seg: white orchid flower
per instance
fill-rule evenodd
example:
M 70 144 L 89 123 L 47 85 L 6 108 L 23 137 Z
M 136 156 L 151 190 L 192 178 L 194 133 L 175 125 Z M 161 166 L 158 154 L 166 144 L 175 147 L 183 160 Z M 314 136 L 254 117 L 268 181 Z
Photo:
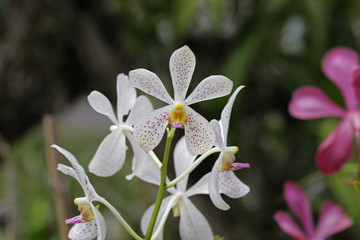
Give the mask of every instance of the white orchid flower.
M 174 217 L 180 217 L 180 226 L 179 228 L 181 239 L 186 240 L 203 240 L 214 239 L 214 236 L 207 220 L 189 199 L 189 197 L 199 194 L 208 194 L 208 189 L 209 173 L 204 176 L 195 184 L 190 189 L 186 190 L 188 179 L 188 175 L 184 179 L 177 183 L 176 187 L 169 188 L 168 191 L 171 195 L 164 198 L 158 216 L 155 226 L 156 231 L 154 233 L 151 239 L 163 239 L 163 227 L 170 211 L 173 210 Z M 174 162 L 176 175 L 178 176 L 192 164 L 195 158 L 189 154 L 186 148 L 185 139 L 184 137 L 180 139 L 175 148 L 174 155 Z M 145 211 L 145 212 L 141 220 L 141 229 L 145 235 L 154 207 L 154 204 Z M 155 174 L 153 178 L 158 178 Z
M 221 149 L 221 152 L 212 169 L 211 173 L 211 177 L 209 180 L 209 194 L 212 201 L 217 208 L 224 210 L 228 210 L 230 207 L 221 197 L 220 192 L 232 198 L 239 198 L 245 196 L 250 190 L 250 188 L 237 178 L 233 171 L 250 167 L 249 163 L 234 163 L 235 159 L 234 155 L 238 150 L 238 148 L 233 146 L 229 147 L 227 145 L 227 138 L 230 119 L 232 106 L 237 95 L 244 86 L 241 86 L 237 88 L 228 101 L 221 114 L 221 121 L 213 120 L 210 122 L 214 129 L 215 135 L 215 146 Z
M 113 175 L 121 169 L 124 163 L 126 156 L 126 151 L 125 134 L 128 138 L 131 133 L 127 130 L 132 130 L 131 126 L 135 123 L 140 116 L 153 110 L 151 102 L 144 96 L 136 97 L 136 89 L 131 85 L 127 76 L 123 74 L 119 74 L 117 78 L 117 118 L 109 100 L 101 93 L 97 91 L 92 91 L 88 97 L 89 105 L 96 111 L 108 117 L 114 125 L 110 126 L 111 133 L 107 135 L 101 143 L 89 165 L 89 171 L 99 176 L 107 177 Z M 124 116 L 129 114 L 125 122 L 123 120 Z
M 84 197 L 76 198 L 73 202 L 78 205 L 78 209 L 81 213 L 80 215 L 66 220 L 66 224 L 75 224 L 70 230 L 68 235 L 69 239 L 74 240 L 88 240 L 93 239 L 97 237 L 98 240 L 104 240 L 106 233 L 106 227 L 105 222 L 103 217 L 97 208 L 93 205 L 92 201 L 95 199 L 103 199 L 96 192 L 89 180 L 82 166 L 78 162 L 76 158 L 68 151 L 56 145 L 51 146 L 55 148 L 67 158 L 71 162 L 72 167 L 67 166 L 59 163 L 57 169 L 63 173 L 71 176 L 76 179 L 79 183 L 83 190 L 85 195 Z
M 207 120 L 188 106 L 194 103 L 227 95 L 231 92 L 233 83 L 228 78 L 218 75 L 209 77 L 203 80 L 185 100 L 185 98 L 195 66 L 195 56 L 188 46 L 184 46 L 173 53 L 169 63 L 175 98 L 171 98 L 160 79 L 156 74 L 145 69 L 137 69 L 129 72 L 130 82 L 137 88 L 169 104 L 150 113 L 140 118 L 136 123 L 134 127 L 134 135 L 141 148 L 148 152 L 156 147 L 163 137 L 164 131 L 170 122 L 172 128 L 185 128 L 186 144 L 188 150 L 191 155 L 195 155 L 204 153 L 214 145 L 214 132 L 211 126 Z

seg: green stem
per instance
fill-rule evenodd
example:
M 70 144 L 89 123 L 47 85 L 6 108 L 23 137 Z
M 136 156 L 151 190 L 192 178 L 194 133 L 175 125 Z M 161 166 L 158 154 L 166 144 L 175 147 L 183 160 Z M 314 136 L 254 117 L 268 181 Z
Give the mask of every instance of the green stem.
M 167 166 L 170 149 L 171 143 L 174 135 L 175 129 L 176 128 L 172 128 L 171 131 L 167 130 L 168 132 L 164 155 L 161 170 L 161 177 L 160 184 L 153 212 L 150 221 L 147 231 L 145 239 L 150 239 L 153 232 L 153 231 L 156 221 L 166 190 L 166 184 Z
M 92 200 L 95 201 L 103 203 L 113 214 L 119 222 L 132 237 L 137 240 L 143 240 L 143 238 L 142 238 L 138 235 L 136 233 L 125 220 L 120 214 L 106 199 L 102 198 L 96 198 Z

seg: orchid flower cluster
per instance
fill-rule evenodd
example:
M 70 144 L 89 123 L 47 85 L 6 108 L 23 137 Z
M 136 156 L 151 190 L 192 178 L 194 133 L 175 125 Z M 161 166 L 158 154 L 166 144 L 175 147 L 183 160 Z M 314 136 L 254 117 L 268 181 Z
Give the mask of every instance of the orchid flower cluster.
M 360 147 L 360 114 L 358 106 L 360 99 L 360 69 L 359 58 L 356 52 L 350 49 L 343 47 L 336 47 L 327 52 L 322 61 L 322 69 L 324 73 L 337 87 L 340 91 L 343 97 L 345 105 L 345 109 L 341 108 L 335 103 L 319 88 L 312 86 L 305 86 L 295 91 L 289 105 L 289 111 L 292 116 L 299 119 L 315 119 L 327 117 L 337 117 L 342 119 L 336 128 L 321 144 L 318 149 L 315 157 L 317 166 L 322 174 L 329 175 L 334 174 L 340 171 L 343 166 L 353 155 L 353 141 L 357 150 L 358 170 L 356 179 L 352 181 L 356 190 L 360 191 L 360 157 L 359 153 Z M 345 214 L 341 208 L 330 201 L 326 201 L 321 208 L 317 227 L 315 228 L 312 217 L 310 201 L 303 190 L 297 184 L 290 182 L 286 182 L 284 186 L 284 193 L 285 201 L 303 226 L 300 228 L 290 215 L 282 211 L 277 211 L 274 216 L 274 219 L 282 230 L 294 239 L 303 240 L 323 240 L 332 235 L 342 231 L 348 228 L 353 224 L 353 220 Z
M 142 180 L 159 186 L 157 197 L 154 204 L 145 211 L 141 220 L 142 235 L 135 232 L 116 209 L 104 198 L 97 194 L 83 168 L 72 154 L 58 146 L 52 145 L 70 161 L 71 167 L 62 164 L 58 164 L 58 170 L 76 179 L 82 187 L 85 196 L 76 198 L 74 202 L 78 207 L 80 214 L 65 221 L 69 224 L 74 224 L 67 236 L 71 239 L 105 239 L 106 233 L 106 226 L 105 221 L 99 210 L 99 206 L 95 206 L 95 202 L 101 203 L 108 207 L 122 225 L 134 239 L 163 239 L 164 225 L 172 209 L 174 217 L 180 217 L 180 223 L 179 230 L 181 238 L 186 240 L 203 239 L 214 239 L 214 235 L 208 222 L 203 215 L 190 200 L 192 196 L 200 194 L 208 195 L 216 207 L 227 211 L 230 207 L 221 196 L 221 193 L 231 198 L 239 198 L 244 196 L 249 192 L 250 188 L 235 176 L 234 171 L 250 167 L 248 163 L 241 163 L 235 162 L 235 155 L 238 150 L 236 146 L 227 146 L 227 138 L 232 107 L 237 95 L 244 86 L 239 86 L 233 93 L 223 110 L 219 120 L 208 121 L 189 106 L 198 102 L 225 96 L 231 93 L 233 84 L 228 78 L 218 75 L 207 77 L 186 97 L 187 92 L 195 67 L 195 56 L 189 47 L 185 46 L 173 52 L 169 63 L 172 82 L 174 89 L 174 99 L 169 95 L 160 79 L 156 74 L 144 69 L 136 69 L 129 72 L 129 76 L 120 73 L 117 78 L 117 116 L 107 97 L 97 91 L 93 91 L 88 97 L 89 104 L 95 111 L 108 117 L 113 124 L 110 128 L 110 132 L 102 141 L 88 167 L 90 172 L 98 176 L 107 177 L 114 175 L 123 167 L 126 157 L 128 140 L 134 154 L 132 161 L 132 173 L 125 177 L 128 181 L 135 177 Z M 214 153 L 220 153 L 210 172 L 203 176 L 199 181 L 188 189 L 187 184 L 189 175 L 201 162 Z M 172 139 L 176 129 L 184 129 L 184 135 L 176 144 L 173 156 L 176 178 L 170 181 L 167 175 L 167 166 Z M 164 107 L 154 110 L 149 99 L 144 96 L 137 97 L 136 88 L 167 103 Z M 166 144 L 162 162 L 153 151 L 163 138 L 166 131 Z

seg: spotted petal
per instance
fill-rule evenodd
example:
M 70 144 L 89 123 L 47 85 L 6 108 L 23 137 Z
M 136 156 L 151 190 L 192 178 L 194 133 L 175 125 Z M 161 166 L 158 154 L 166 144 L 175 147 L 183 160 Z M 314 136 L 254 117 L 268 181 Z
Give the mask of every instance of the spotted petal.
M 140 148 L 132 134 L 127 132 L 126 134 L 132 147 L 134 152 L 134 156 L 132 161 L 132 169 L 133 173 L 129 175 L 125 176 L 127 180 L 130 180 L 135 176 L 139 178 L 144 181 L 157 185 L 159 185 L 160 181 L 160 171 L 156 164 L 146 152 Z
M 101 93 L 97 91 L 93 91 L 89 94 L 88 99 L 89 103 L 92 108 L 97 112 L 102 114 L 108 117 L 113 123 L 117 125 L 118 123 L 118 121 L 116 117 L 112 106 L 108 98 Z
M 171 56 L 169 65 L 170 69 L 171 76 L 174 89 L 174 95 L 175 101 L 184 101 L 194 70 L 196 61 L 195 56 L 188 46 L 185 46 L 176 50 Z
M 359 60 L 357 54 L 352 50 L 348 48 L 342 47 L 336 47 L 327 52 L 323 59 L 322 64 L 322 69 L 324 73 L 340 90 L 344 98 L 346 105 L 349 110 L 353 110 L 357 108 L 357 101 L 354 90 L 352 86 L 352 81 L 353 73 L 355 69 L 359 64 Z
M 290 182 L 286 182 L 284 188 L 284 195 L 286 202 L 290 208 L 299 219 L 303 226 L 307 234 L 307 235 L 311 236 L 312 235 L 314 230 L 314 226 L 311 211 L 311 206 L 308 198 L 304 191 L 297 185 L 294 183 Z
M 186 143 L 188 151 L 191 155 L 195 155 L 202 154 L 209 150 L 213 146 L 215 142 L 215 136 L 213 128 L 207 120 L 199 114 L 189 107 L 185 107 L 185 111 L 187 112 L 188 121 L 185 125 L 185 131 Z
M 93 211 L 96 223 L 97 231 L 97 240 L 105 240 L 106 232 L 107 231 L 105 221 L 102 215 L 96 207 L 91 203 L 90 203 Z
M 298 225 L 292 218 L 288 213 L 281 211 L 277 211 L 274 216 L 274 219 L 277 223 L 281 229 L 283 231 L 290 236 L 295 239 L 299 240 L 303 240 L 308 239 Z
M 239 86 L 234 92 L 228 101 L 221 114 L 221 122 L 223 136 L 225 146 L 226 145 L 228 132 L 230 119 L 232 110 L 233 104 L 237 95 L 244 86 L 242 85 L 243 86 Z
M 179 202 L 180 212 L 181 213 L 180 218 L 180 225 L 179 229 L 181 238 L 183 240 L 206 240 L 214 238 L 211 228 L 206 218 L 202 214 L 187 197 L 183 197 Z
M 145 69 L 137 69 L 129 72 L 129 76 L 131 84 L 135 87 L 169 104 L 173 104 L 173 100 L 168 93 L 163 84 L 159 78 L 156 74 Z
M 136 90 L 130 83 L 128 78 L 129 77 L 124 74 L 119 74 L 117 77 L 117 112 L 118 120 L 121 121 L 124 115 L 127 115 L 134 105 L 136 100 Z
M 185 137 L 182 137 L 178 142 L 175 147 L 174 154 L 174 163 L 176 176 L 177 176 L 181 175 L 184 171 L 188 169 L 194 161 L 195 160 L 195 156 L 191 156 L 188 152 L 186 148 L 186 146 Z M 177 183 L 177 190 L 180 191 L 184 192 L 186 190 L 188 178 L 189 175 L 186 175 L 181 181 Z
M 208 186 L 209 190 L 209 194 L 210 198 L 215 206 L 220 209 L 223 210 L 228 210 L 230 207 L 222 198 L 220 194 L 220 191 L 218 183 L 218 174 L 220 167 L 221 162 L 221 158 L 218 158 L 213 167 L 211 173 L 211 177 L 209 180 Z
M 328 174 L 332 174 L 338 172 L 346 161 L 349 160 L 352 155 L 353 139 L 353 129 L 350 120 L 346 119 L 341 121 L 337 127 L 322 143 L 318 149 L 316 155 L 316 162 L 318 167 L 323 173 Z
M 169 105 L 153 111 L 144 116 L 138 120 L 134 126 L 133 134 L 140 147 L 147 152 L 154 149 L 158 145 L 162 138 L 164 134 L 165 129 L 168 124 L 168 119 L 170 111 L 172 107 Z
M 126 155 L 125 135 L 123 133 L 121 129 L 118 129 L 106 136 L 104 140 L 101 143 L 89 165 L 89 171 L 99 176 L 106 177 L 113 175 L 121 169 L 124 163 Z
M 134 125 L 137 120 L 142 116 L 153 111 L 153 107 L 150 101 L 147 97 L 143 96 L 139 96 L 136 100 L 136 102 L 127 119 L 125 123 L 125 124 L 130 126 Z
M 89 240 L 93 239 L 97 237 L 97 233 L 96 220 L 95 222 L 94 220 L 87 223 L 79 223 L 74 225 L 70 230 L 68 235 L 69 239 L 74 240 Z
M 215 146 L 221 149 L 224 149 L 225 145 L 224 141 L 222 137 L 222 134 L 220 124 L 222 124 L 218 121 L 214 119 L 210 121 L 210 123 L 214 130 L 215 138 Z
M 228 95 L 231 91 L 233 84 L 233 82 L 224 76 L 218 75 L 213 75 L 215 76 L 210 76 L 205 79 L 201 81 L 191 94 L 188 96 L 184 102 L 187 105 L 206 100 L 208 100 Z
M 329 201 L 327 201 L 323 204 L 319 218 L 319 221 L 315 232 L 315 236 L 320 239 L 325 239 L 348 228 L 353 224 L 353 220 L 345 214 L 343 210 L 338 206 Z
M 294 92 L 291 100 L 289 106 L 289 111 L 292 116 L 301 119 L 314 119 L 331 116 L 340 117 L 344 116 L 345 111 L 336 104 L 326 96 L 322 90 L 316 87 L 308 86 L 300 88 Z

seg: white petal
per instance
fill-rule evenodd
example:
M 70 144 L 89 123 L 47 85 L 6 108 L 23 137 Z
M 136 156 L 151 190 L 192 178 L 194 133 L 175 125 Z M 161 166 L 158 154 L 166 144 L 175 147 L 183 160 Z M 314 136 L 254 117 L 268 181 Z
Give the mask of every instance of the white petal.
M 219 190 L 217 174 L 218 174 L 221 162 L 221 156 L 220 156 L 215 163 L 212 169 L 211 173 L 211 177 L 209 180 L 209 194 L 212 201 L 214 205 L 218 208 L 222 210 L 228 210 L 230 207 L 222 198 L 220 194 L 220 190 Z
M 180 225 L 179 229 L 181 238 L 183 240 L 204 240 L 215 239 L 210 226 L 207 220 L 188 198 L 184 197 L 179 202 L 181 216 L 180 214 Z
M 99 176 L 106 177 L 113 175 L 121 169 L 124 163 L 126 155 L 125 135 L 122 133 L 121 129 L 118 129 L 113 132 L 107 135 L 101 143 L 89 165 L 89 171 Z
M 218 176 L 218 184 L 220 191 L 229 197 L 234 198 L 240 198 L 246 195 L 250 190 L 251 189 L 240 180 L 237 177 L 233 171 L 219 171 Z
M 69 239 L 74 240 L 89 240 L 93 239 L 97 237 L 97 235 L 96 220 L 95 222 L 94 220 L 87 223 L 79 223 L 74 225 L 70 230 L 68 235 Z
M 164 134 L 165 129 L 168 124 L 168 119 L 170 110 L 173 107 L 169 105 L 153 111 L 149 113 L 141 118 L 135 123 L 133 133 L 137 142 L 141 148 L 147 152 L 154 149 L 158 145 L 162 138 Z
M 185 125 L 185 131 L 186 143 L 188 151 L 191 155 L 195 155 L 202 154 L 209 150 L 214 144 L 215 140 L 215 136 L 213 128 L 207 120 L 199 114 L 189 107 L 186 107 L 185 109 L 187 113 L 188 121 Z
M 228 132 L 229 125 L 231 114 L 232 107 L 236 97 L 239 92 L 244 86 L 242 85 L 243 86 L 239 86 L 234 92 L 228 101 L 221 114 L 221 124 L 222 126 L 224 143 L 226 144 Z
M 172 54 L 170 59 L 169 66 L 173 85 L 174 89 L 174 97 L 175 101 L 179 101 L 183 102 L 185 98 L 195 67 L 196 60 L 194 54 L 187 45 L 183 47 L 178 49 Z
M 144 235 L 146 235 L 146 233 L 152 214 L 154 208 L 154 204 L 153 204 L 145 211 L 141 219 L 141 230 Z M 162 217 L 165 213 L 166 206 L 167 206 L 172 196 L 171 195 L 166 197 L 165 197 L 162 202 L 154 228 L 154 232 L 157 229 L 158 225 L 160 222 Z M 157 240 L 162 240 L 163 238 L 163 232 L 162 230 Z
M 86 179 L 86 175 L 84 170 L 83 167 L 79 164 L 77 160 L 71 153 L 64 149 L 54 144 L 51 147 L 55 148 L 67 158 L 70 162 L 76 174 L 76 179 L 80 184 L 82 188 L 83 188 L 85 193 L 87 193 L 86 182 L 85 177 Z
M 126 134 L 133 149 L 134 154 L 132 167 L 133 175 L 133 176 L 136 176 L 142 180 L 153 184 L 158 185 L 160 184 L 160 171 L 156 164 L 155 163 L 151 158 L 148 153 L 147 153 L 139 147 L 134 137 L 131 133 L 127 132 Z M 132 176 L 132 175 L 128 175 L 126 179 L 131 180 Z
M 163 84 L 159 78 L 156 74 L 145 69 L 137 69 L 129 72 L 129 76 L 131 84 L 135 87 L 169 104 L 173 104 L 173 100 L 168 93 Z
M 118 121 L 122 121 L 123 116 L 128 114 L 129 112 L 133 107 L 135 103 L 136 99 L 136 90 L 130 83 L 128 78 L 129 77 L 124 74 L 119 74 L 117 77 L 117 111 Z
M 176 177 L 180 175 L 191 166 L 195 159 L 195 156 L 191 156 L 188 152 L 186 148 L 186 146 L 185 137 L 182 137 L 177 143 L 175 147 L 174 154 L 174 165 L 175 169 Z M 179 191 L 185 192 L 187 185 L 188 177 L 189 175 L 185 176 L 180 182 L 178 182 L 176 186 Z
M 96 207 L 91 203 L 91 205 L 94 215 L 96 221 L 97 233 L 97 240 L 104 240 L 105 238 L 107 229 L 106 228 L 106 224 L 104 219 L 102 215 Z
M 78 179 L 78 178 L 74 169 L 68 166 L 62 164 L 58 164 L 57 166 L 57 170 L 61 171 L 64 174 L 69 175 L 76 179 Z
M 118 120 L 117 120 L 112 106 L 108 98 L 101 93 L 97 91 L 92 91 L 87 98 L 91 107 L 97 112 L 98 112 L 108 117 L 113 123 L 117 125 L 118 124 Z
M 198 102 L 212 99 L 228 95 L 231 91 L 233 85 L 232 81 L 225 77 L 220 75 L 215 75 L 217 76 L 212 76 L 208 77 L 199 83 L 192 93 L 188 96 L 184 102 L 184 104 L 189 105 Z
M 214 119 L 210 121 L 210 123 L 214 130 L 215 138 L 215 146 L 221 149 L 223 149 L 225 145 L 224 146 L 224 141 L 222 137 L 221 129 L 220 125 L 221 123 Z
M 196 183 L 190 188 L 185 193 L 187 197 L 188 197 L 199 194 L 209 194 L 208 183 L 209 182 L 211 177 L 211 173 L 208 173 L 205 175 Z
M 130 126 L 134 125 L 137 120 L 142 116 L 152 111 L 153 111 L 153 107 L 150 101 L 147 97 L 143 96 L 139 96 L 136 100 L 136 102 L 127 119 L 125 123 L 125 124 Z

